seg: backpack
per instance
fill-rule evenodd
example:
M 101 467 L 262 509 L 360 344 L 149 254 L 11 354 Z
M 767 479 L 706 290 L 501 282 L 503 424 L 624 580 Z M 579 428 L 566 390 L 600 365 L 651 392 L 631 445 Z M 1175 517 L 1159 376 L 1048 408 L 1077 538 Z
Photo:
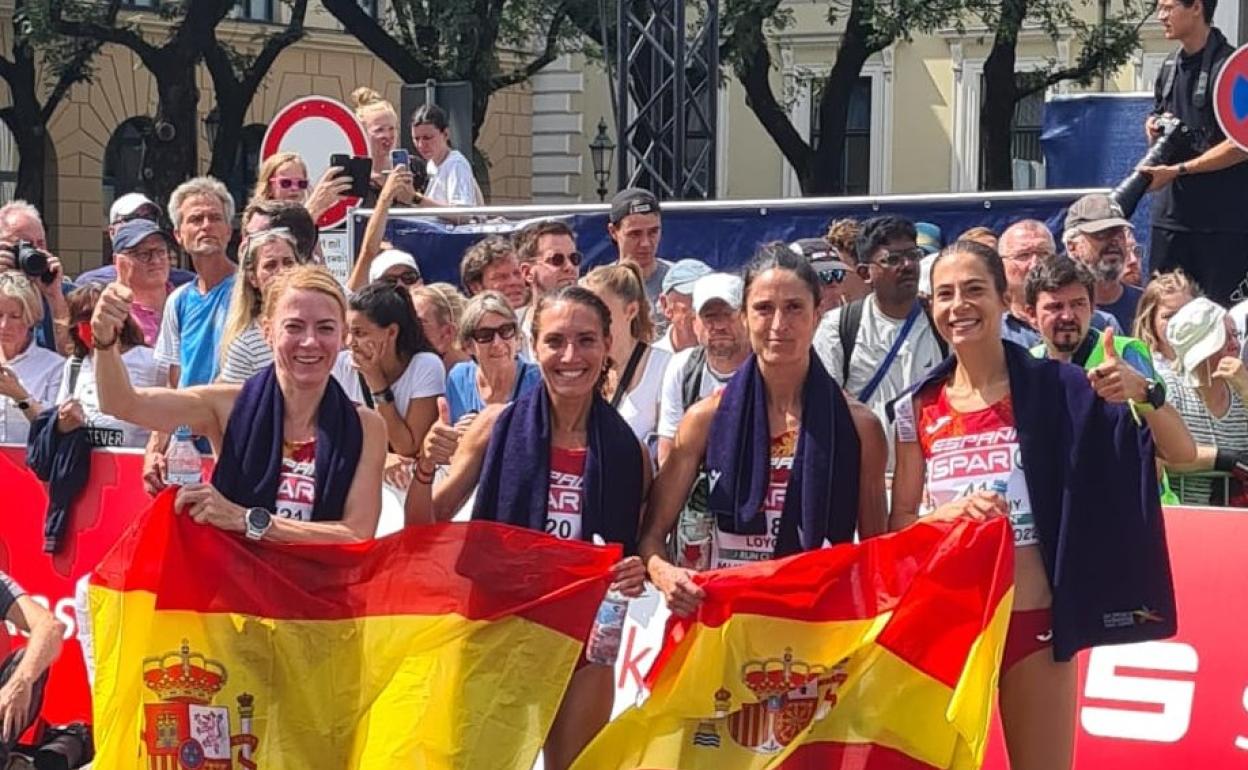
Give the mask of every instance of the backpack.
M 845 388 L 849 378 L 851 357 L 856 344 L 856 339 L 860 328 L 865 298 L 861 298 L 850 303 L 842 308 L 838 321 L 838 334 L 843 352 L 840 385 Z M 935 334 L 935 326 L 928 302 L 920 297 L 919 301 L 925 317 L 934 334 L 942 359 L 949 357 L 948 344 L 939 334 Z
M 707 357 L 705 347 L 697 346 L 693 351 L 680 373 L 682 407 L 686 411 L 700 399 L 700 391 Z

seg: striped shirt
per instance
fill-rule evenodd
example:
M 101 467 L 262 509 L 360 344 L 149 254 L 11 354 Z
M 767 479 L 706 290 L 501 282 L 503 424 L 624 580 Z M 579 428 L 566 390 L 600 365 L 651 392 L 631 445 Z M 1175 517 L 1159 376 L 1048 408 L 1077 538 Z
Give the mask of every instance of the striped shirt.
M 229 344 L 218 381 L 224 383 L 242 383 L 271 363 L 273 359 L 272 351 L 257 324 L 253 322 Z
M 1197 445 L 1214 446 L 1221 450 L 1248 451 L 1248 409 L 1235 392 L 1230 390 L 1230 404 L 1225 414 L 1219 418 L 1211 414 L 1195 389 L 1185 384 L 1175 372 L 1167 367 L 1159 371 L 1164 380 L 1167 392 L 1167 399 L 1178 411 Z M 1172 480 L 1172 486 L 1179 494 L 1182 503 L 1192 505 L 1209 505 L 1215 480 L 1209 478 L 1177 476 Z

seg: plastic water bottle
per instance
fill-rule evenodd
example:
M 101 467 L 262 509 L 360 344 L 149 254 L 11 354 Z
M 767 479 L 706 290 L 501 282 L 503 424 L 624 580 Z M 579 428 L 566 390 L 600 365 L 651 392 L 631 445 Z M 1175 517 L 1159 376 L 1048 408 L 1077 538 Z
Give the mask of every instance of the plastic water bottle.
M 185 486 L 202 482 L 202 462 L 200 454 L 194 443 L 189 426 L 178 426 L 166 451 L 166 480 L 169 485 Z
M 586 659 L 593 664 L 614 665 L 618 656 L 622 641 L 622 633 L 627 613 L 629 601 L 621 592 L 609 590 L 597 611 L 587 644 Z

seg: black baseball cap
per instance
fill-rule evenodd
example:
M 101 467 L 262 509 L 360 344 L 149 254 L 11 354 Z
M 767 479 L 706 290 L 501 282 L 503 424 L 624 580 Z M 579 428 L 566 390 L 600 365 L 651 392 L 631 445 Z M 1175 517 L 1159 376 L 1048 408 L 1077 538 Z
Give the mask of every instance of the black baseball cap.
M 640 188 L 626 188 L 618 193 L 612 198 L 609 219 L 610 224 L 618 224 L 629 215 L 638 214 L 660 214 L 660 205 L 658 200 L 650 191 Z

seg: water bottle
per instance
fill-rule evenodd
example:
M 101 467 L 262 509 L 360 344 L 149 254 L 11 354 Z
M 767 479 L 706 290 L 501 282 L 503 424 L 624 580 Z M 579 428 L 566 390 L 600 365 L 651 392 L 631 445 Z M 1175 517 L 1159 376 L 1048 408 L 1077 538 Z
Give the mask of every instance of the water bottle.
M 586 657 L 589 662 L 604 665 L 614 665 L 618 656 L 622 641 L 622 633 L 627 613 L 629 600 L 619 591 L 609 590 L 597 611 L 587 644 Z
M 184 486 L 201 482 L 202 478 L 202 462 L 200 454 L 194 443 L 191 432 L 187 425 L 177 427 L 166 452 L 166 482 L 170 485 Z
M 704 571 L 710 569 L 714 523 L 713 518 L 708 512 L 695 510 L 688 506 L 681 513 L 677 533 L 679 553 L 677 559 L 678 566 L 696 571 Z

